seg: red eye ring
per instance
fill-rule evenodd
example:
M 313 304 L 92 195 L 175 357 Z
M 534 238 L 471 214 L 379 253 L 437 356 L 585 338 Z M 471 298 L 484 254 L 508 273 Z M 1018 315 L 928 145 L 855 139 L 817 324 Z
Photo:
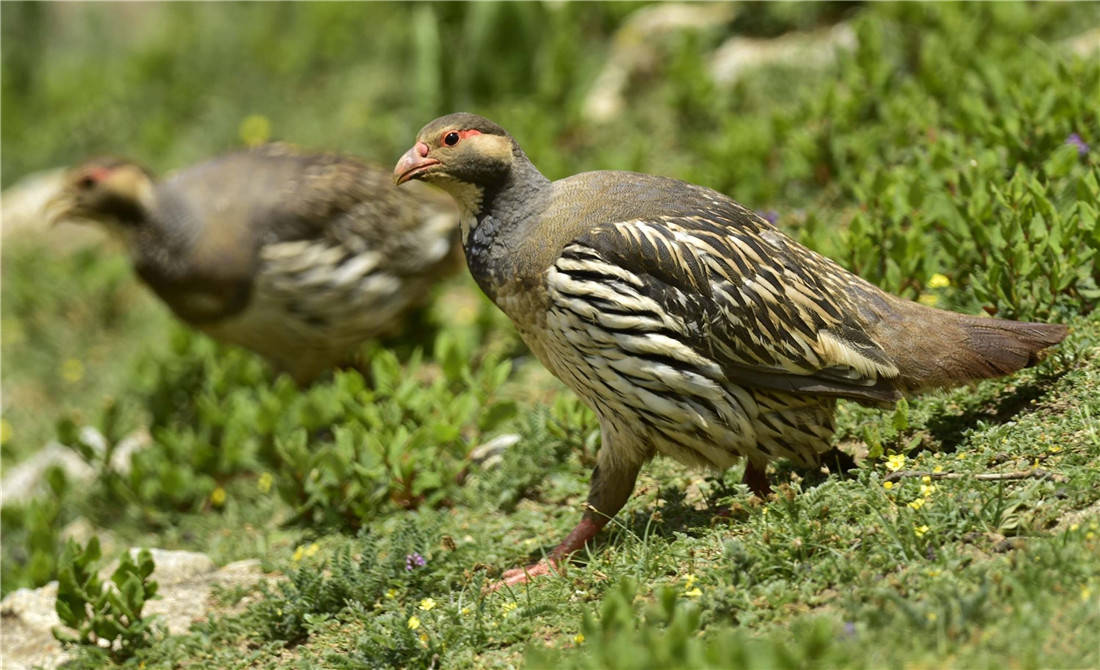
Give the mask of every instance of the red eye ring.
M 481 134 L 480 130 L 472 129 L 468 129 L 466 130 L 453 130 L 445 132 L 442 136 L 440 141 L 442 145 L 452 147 L 458 144 L 463 139 L 472 136 Z

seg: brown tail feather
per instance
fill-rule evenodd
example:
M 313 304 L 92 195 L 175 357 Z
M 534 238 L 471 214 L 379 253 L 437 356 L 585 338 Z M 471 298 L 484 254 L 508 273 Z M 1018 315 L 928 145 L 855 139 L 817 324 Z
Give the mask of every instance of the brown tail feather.
M 1040 360 L 1039 351 L 1062 341 L 1069 329 L 1064 325 L 989 319 L 971 319 L 963 322 L 967 335 L 967 344 L 974 355 L 971 373 L 976 377 L 992 377 L 1005 375 L 1035 364 Z
M 901 373 L 900 385 L 903 390 L 913 392 L 938 387 L 948 387 L 979 379 L 1003 376 L 1038 363 L 1042 350 L 1062 341 L 1069 329 L 1064 325 L 1024 322 L 969 316 L 926 307 L 916 303 L 897 301 L 904 318 L 885 326 L 882 343 Z

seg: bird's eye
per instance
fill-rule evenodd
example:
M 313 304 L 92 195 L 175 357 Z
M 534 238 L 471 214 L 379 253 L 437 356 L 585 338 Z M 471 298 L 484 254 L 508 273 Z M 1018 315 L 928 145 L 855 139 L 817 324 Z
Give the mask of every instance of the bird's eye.
M 95 179 L 90 176 L 85 176 L 80 178 L 78 182 L 78 186 L 83 189 L 88 189 L 92 188 L 96 184 Z
M 460 141 L 460 137 L 459 133 L 455 131 L 451 131 L 444 136 L 443 142 L 448 146 L 452 146 L 456 145 Z

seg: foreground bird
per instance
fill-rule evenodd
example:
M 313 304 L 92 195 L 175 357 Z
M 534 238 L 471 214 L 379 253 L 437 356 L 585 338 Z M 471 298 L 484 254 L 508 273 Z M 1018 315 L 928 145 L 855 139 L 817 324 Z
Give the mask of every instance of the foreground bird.
M 942 311 L 892 296 L 794 241 L 754 213 L 716 191 L 671 179 L 628 172 L 590 172 L 551 182 L 540 173 L 505 130 L 482 117 L 461 113 L 438 118 L 421 129 L 415 145 L 398 161 L 394 174 L 398 184 L 419 178 L 452 193 L 461 210 L 461 233 L 469 269 L 485 293 L 512 319 L 525 342 L 546 367 L 587 402 L 600 418 L 602 441 L 583 519 L 543 562 L 504 573 L 502 584 L 515 584 L 545 573 L 596 534 L 627 501 L 642 464 L 658 452 L 688 464 L 723 469 L 746 457 L 745 482 L 760 496 L 767 492 L 766 463 L 781 456 L 808 467 L 830 446 L 836 398 L 887 406 L 908 393 L 1006 374 L 1037 362 L 1037 352 L 1064 339 L 1066 326 L 978 318 Z
M 225 155 L 182 170 L 160 182 L 136 163 L 117 159 L 93 159 L 71 171 L 62 190 L 49 207 L 54 219 L 86 219 L 100 222 L 124 240 L 138 275 L 182 320 L 216 338 L 255 350 L 302 384 L 349 357 L 365 339 L 395 331 L 403 314 L 422 300 L 441 274 L 457 267 L 458 215 L 450 198 L 427 187 L 413 192 L 395 188 L 388 172 L 341 155 L 304 153 L 277 144 Z

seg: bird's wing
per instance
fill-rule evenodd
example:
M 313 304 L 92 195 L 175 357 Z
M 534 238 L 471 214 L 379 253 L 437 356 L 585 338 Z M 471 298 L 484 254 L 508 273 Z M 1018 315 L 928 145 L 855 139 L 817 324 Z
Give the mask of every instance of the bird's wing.
M 554 309 L 565 310 L 586 326 L 624 334 L 621 341 L 638 355 L 698 369 L 702 360 L 719 367 L 723 375 L 735 384 L 794 392 L 828 395 L 878 403 L 899 399 L 894 383 L 898 370 L 860 324 L 842 283 L 855 278 L 837 265 L 794 242 L 760 219 L 720 223 L 704 217 L 678 215 L 600 224 L 566 245 L 547 275 Z
M 377 250 L 397 272 L 416 272 L 444 257 L 451 246 L 450 233 L 457 229 L 457 212 L 451 200 L 433 192 L 426 193 L 418 189 L 397 188 L 392 182 L 391 172 L 342 154 L 307 152 L 285 144 L 272 144 L 226 155 L 189 168 L 172 176 L 161 186 L 162 202 L 184 202 L 187 207 L 163 208 L 162 217 L 181 218 L 180 210 L 193 219 L 206 222 L 202 235 L 216 240 L 229 239 L 248 252 L 274 243 L 307 242 L 343 248 L 349 256 Z
M 274 155 L 275 160 L 290 164 L 270 222 L 270 235 L 281 241 L 321 238 L 337 243 L 352 253 L 379 252 L 392 271 L 398 274 L 421 272 L 446 256 L 457 234 L 458 212 L 450 198 L 426 185 L 398 188 L 393 184 L 391 171 L 363 163 L 351 157 L 328 153 L 288 153 L 280 146 L 257 149 Z
M 266 234 L 271 241 L 284 241 L 336 235 L 356 236 L 373 241 L 385 237 L 385 231 L 405 225 L 409 219 L 410 204 L 391 184 L 392 179 L 387 171 L 342 154 L 302 152 L 285 145 L 277 144 L 260 147 L 246 154 L 255 164 L 255 173 L 266 177 L 266 194 L 257 198 L 260 205 L 255 214 L 265 219 Z

